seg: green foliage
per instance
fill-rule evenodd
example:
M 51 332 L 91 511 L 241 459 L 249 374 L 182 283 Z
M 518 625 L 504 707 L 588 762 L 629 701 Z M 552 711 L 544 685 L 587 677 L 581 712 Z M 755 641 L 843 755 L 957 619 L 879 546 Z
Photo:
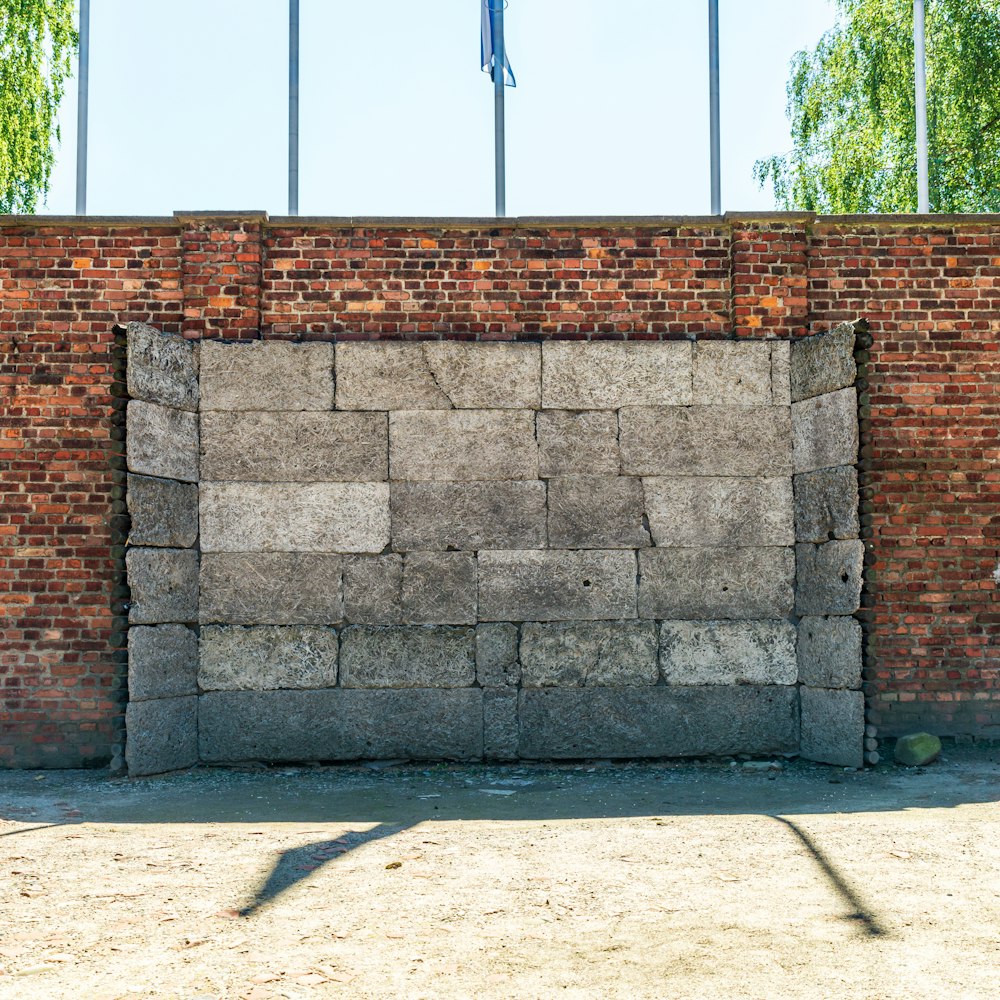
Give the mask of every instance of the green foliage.
M 0 213 L 32 212 L 47 192 L 54 159 L 53 147 L 59 140 L 57 109 L 63 95 L 65 79 L 71 75 L 73 57 L 77 44 L 77 33 L 74 26 L 74 0 L 0 0 Z
M 837 0 L 837 25 L 825 34 L 813 51 L 795 54 L 787 90 L 794 148 L 790 152 L 756 162 L 753 173 L 761 186 L 770 181 L 777 202 L 786 208 L 831 213 L 910 212 L 917 208 L 912 0 Z M 925 20 L 930 204 L 936 212 L 1000 212 L 1000 0 L 927 0 Z

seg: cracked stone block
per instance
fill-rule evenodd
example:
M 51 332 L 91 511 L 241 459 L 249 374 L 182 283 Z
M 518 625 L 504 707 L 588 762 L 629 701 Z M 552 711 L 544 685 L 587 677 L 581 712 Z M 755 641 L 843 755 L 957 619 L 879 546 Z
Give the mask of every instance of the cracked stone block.
M 547 409 L 587 410 L 592 409 L 615 409 L 627 405 L 686 405 L 692 402 L 692 348 L 689 342 L 609 342 L 597 341 L 579 342 L 547 341 L 542 346 L 542 404 Z
M 374 556 L 348 556 L 344 558 L 344 596 L 346 621 L 353 623 L 385 625 L 400 624 L 402 619 L 403 556 L 396 554 L 385 554 Z
M 539 451 L 539 473 L 542 478 L 561 476 L 619 475 L 620 461 L 618 442 L 618 419 L 615 411 L 570 411 L 549 410 L 537 412 L 536 426 Z
M 626 477 L 562 477 L 549 480 L 548 487 L 548 543 L 553 548 L 584 549 L 636 548 L 651 545 L 649 533 L 643 523 L 644 509 L 642 480 Z
M 856 539 L 860 533 L 858 473 L 853 466 L 848 465 L 801 474 L 794 477 L 795 533 L 797 541 L 819 543 L 834 539 Z
M 801 724 L 800 753 L 806 760 L 846 767 L 863 767 L 864 703 L 863 694 L 859 691 L 833 690 L 802 687 L 800 691 L 801 703 Z
M 798 677 L 799 681 L 812 687 L 857 689 L 861 686 L 862 652 L 862 631 L 860 623 L 852 617 L 832 617 L 804 616 L 799 621 L 797 643 Z
M 483 755 L 485 759 L 499 761 L 512 761 L 518 758 L 518 691 L 513 688 L 491 688 L 482 691 L 483 713 Z
M 854 464 L 858 461 L 859 433 L 856 389 L 852 387 L 796 403 L 791 406 L 794 469 L 797 474 L 820 469 Z
M 772 404 L 777 405 L 789 406 L 791 402 L 790 371 L 790 361 L 791 345 L 788 341 L 771 342 L 772 388 Z
M 194 484 L 132 474 L 128 474 L 126 498 L 131 524 L 128 541 L 134 545 L 181 548 L 194 546 L 198 533 L 198 487 Z
M 854 353 L 856 334 L 852 324 L 846 323 L 837 326 L 828 332 L 796 340 L 791 346 L 791 399 L 795 402 L 828 393 L 854 385 L 857 375 Z
M 789 685 L 797 683 L 796 626 L 784 621 L 765 620 L 761 621 L 665 621 L 661 623 L 659 651 L 661 673 L 667 685 L 723 685 L 744 684 Z
M 344 629 L 341 635 L 341 683 L 344 688 L 458 688 L 471 686 L 475 681 L 475 629 L 441 626 L 412 626 L 388 627 L 353 625 Z
M 392 548 L 397 551 L 424 550 L 462 550 L 543 548 L 546 543 L 546 486 L 541 481 L 503 481 L 456 483 L 391 483 Z
M 268 482 L 383 481 L 388 478 L 388 432 L 386 415 L 381 413 L 293 412 L 239 412 L 213 411 L 201 416 L 201 477 L 205 480 L 230 480 Z
M 389 416 L 390 478 L 399 481 L 455 481 L 532 480 L 538 478 L 538 456 L 534 430 L 534 412 L 529 410 L 392 411 Z
M 749 342 L 705 341 L 693 345 L 693 403 L 698 404 L 752 405 L 770 405 L 772 401 L 772 376 L 771 345 L 765 341 Z
M 409 552 L 404 559 L 402 595 L 403 619 L 406 623 L 416 625 L 447 624 L 475 624 L 477 619 L 477 574 L 476 559 L 474 553 L 454 552 Z
M 623 474 L 645 476 L 778 476 L 791 474 L 791 425 L 788 407 L 711 405 L 683 407 L 647 407 L 625 406 L 620 410 L 620 437 Z
M 481 621 L 568 620 L 592 620 L 634 618 L 636 614 L 636 574 L 635 553 L 626 550 L 527 551 L 485 551 L 479 553 L 479 617 Z
M 518 657 L 518 627 L 511 623 L 485 623 L 477 626 L 476 633 L 476 675 L 478 684 L 483 688 L 494 687 L 515 687 L 520 683 L 521 669 Z
M 335 687 L 338 675 L 338 637 L 335 628 L 315 626 L 264 626 L 212 625 L 201 628 L 199 684 L 203 691 L 229 690 L 315 689 Z
M 127 432 L 127 465 L 130 472 L 170 479 L 194 482 L 198 481 L 198 419 L 196 414 L 147 402 L 133 400 L 128 403 L 126 415 Z
M 781 546 L 794 544 L 792 483 L 790 478 L 710 477 L 650 477 L 642 480 L 645 507 L 654 544 L 658 546 L 696 547 L 701 546 Z
M 131 398 L 193 412 L 198 409 L 199 395 L 198 366 L 198 350 L 195 344 L 176 334 L 162 332 L 143 323 L 134 322 L 127 324 L 127 360 L 126 373 L 128 393 Z
M 201 410 L 329 410 L 333 408 L 334 384 L 334 349 L 331 343 L 292 343 L 281 341 L 256 341 L 238 344 L 209 340 L 201 344 Z
M 198 640 L 195 631 L 180 624 L 165 624 L 153 626 L 133 626 L 128 631 L 128 686 L 130 703 L 159 698 L 168 698 L 197 694 Z
M 795 545 L 796 570 L 795 612 L 799 615 L 850 615 L 859 609 L 862 583 L 864 544 L 859 540 L 835 540 L 820 545 L 800 544 Z
M 389 544 L 389 486 L 384 483 L 253 483 L 203 482 L 201 486 L 201 546 L 203 551 L 303 551 L 307 552 L 380 553 Z
M 200 572 L 200 622 L 204 623 L 291 625 L 323 625 L 339 623 L 345 618 L 342 591 L 342 556 L 336 554 L 287 552 L 209 552 L 202 554 Z
M 657 655 L 657 630 L 654 622 L 633 620 L 609 622 L 527 623 L 522 626 L 520 649 L 522 688 L 555 687 L 619 687 L 656 684 L 658 678 Z
M 128 584 L 131 589 L 130 624 L 147 624 L 196 622 L 198 618 L 198 553 L 191 549 L 180 549 L 139 547 L 129 549 L 126 554 Z
M 156 774 L 190 767 L 198 763 L 198 697 L 192 695 L 128 703 L 126 710 L 126 728 L 127 734 L 125 757 L 129 774 L 134 777 Z
M 711 620 L 784 618 L 792 612 L 795 560 L 791 547 L 760 547 L 726 548 L 701 547 L 697 548 L 657 548 L 640 551 L 639 613 L 642 618 Z
M 798 750 L 799 719 L 797 690 L 792 686 L 734 686 L 523 689 L 519 701 L 519 754 L 522 759 L 552 759 L 713 756 L 741 753 L 764 755 Z

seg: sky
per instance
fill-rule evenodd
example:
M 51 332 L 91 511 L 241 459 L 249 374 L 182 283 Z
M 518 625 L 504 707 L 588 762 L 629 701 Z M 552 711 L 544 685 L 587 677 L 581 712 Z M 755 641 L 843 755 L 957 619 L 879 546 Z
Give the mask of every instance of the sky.
M 508 0 L 505 16 L 507 50 L 519 85 L 506 91 L 508 215 L 708 214 L 709 210 L 707 0 Z M 168 215 L 177 210 L 267 210 L 273 217 L 287 212 L 287 73 L 288 5 L 286 0 L 92 0 L 88 188 L 89 215 Z M 479 0 L 301 0 L 300 215 L 490 216 L 493 212 L 493 85 L 479 67 Z M 720 62 L 723 211 L 774 209 L 771 191 L 759 189 L 751 176 L 755 159 L 790 149 L 785 92 L 789 61 L 797 50 L 813 46 L 834 21 L 832 0 L 720 0 Z M 76 80 L 60 108 L 61 142 L 45 213 L 75 212 Z

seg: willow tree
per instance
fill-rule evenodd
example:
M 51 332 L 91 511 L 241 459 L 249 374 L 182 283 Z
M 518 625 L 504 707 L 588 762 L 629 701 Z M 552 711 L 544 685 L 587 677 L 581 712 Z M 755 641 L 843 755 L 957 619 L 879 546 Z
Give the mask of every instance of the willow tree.
M 47 193 L 54 160 L 54 147 L 59 141 L 57 114 L 66 79 L 71 75 L 77 36 L 74 26 L 74 0 L 0 0 L 0 213 L 32 212 Z
M 761 186 L 770 181 L 777 202 L 784 207 L 830 213 L 904 212 L 917 210 L 913 22 L 912 0 L 837 0 L 837 22 L 813 50 L 794 55 L 787 90 L 793 150 L 756 162 L 754 173 Z M 1000 212 L 1000 0 L 926 0 L 927 97 L 930 206 L 937 212 Z

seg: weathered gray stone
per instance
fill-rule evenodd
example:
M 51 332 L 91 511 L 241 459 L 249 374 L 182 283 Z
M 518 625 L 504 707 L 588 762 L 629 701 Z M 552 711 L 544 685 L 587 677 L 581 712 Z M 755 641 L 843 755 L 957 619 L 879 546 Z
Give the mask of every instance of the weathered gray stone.
M 485 623 L 478 626 L 476 632 L 476 674 L 478 684 L 482 687 L 514 687 L 520 683 L 521 670 L 518 658 L 518 627 L 510 623 Z
M 539 473 L 541 477 L 597 475 L 618 475 L 620 470 L 618 439 L 618 419 L 615 411 L 567 411 L 552 410 L 537 412 L 536 425 L 539 450 Z
M 796 340 L 791 346 L 791 399 L 795 402 L 841 389 L 853 385 L 856 379 L 856 366 L 853 354 L 855 346 L 856 334 L 852 324 L 844 323 L 825 333 Z
M 131 522 L 129 540 L 131 544 L 182 548 L 194 546 L 198 532 L 198 487 L 194 484 L 130 474 L 127 477 L 127 504 Z
M 860 532 L 858 476 L 854 466 L 841 466 L 798 475 L 794 477 L 795 515 L 795 533 L 797 541 L 819 543 L 832 539 L 849 539 L 858 537 Z
M 190 767 L 198 763 L 198 696 L 185 696 L 129 703 L 126 709 L 126 724 L 127 736 L 125 756 L 129 774 L 134 777 L 155 774 Z
M 336 405 L 338 410 L 386 410 L 447 409 L 453 406 L 444 390 L 436 381 L 423 353 L 422 345 L 396 342 L 342 343 L 336 347 L 337 363 Z
M 410 552 L 404 558 L 402 597 L 404 622 L 415 625 L 448 624 L 475 624 L 477 617 L 477 568 L 474 554 L 462 552 Z
M 152 548 L 129 548 L 126 557 L 128 583 L 131 589 L 130 624 L 146 624 L 196 622 L 198 617 L 198 553 L 191 549 Z
M 521 691 L 519 705 L 519 753 L 522 758 L 665 757 L 724 755 L 736 753 L 762 754 L 795 751 L 798 746 L 798 703 L 795 687 L 736 686 L 531 689 Z
M 650 545 L 649 533 L 643 523 L 644 510 L 642 481 L 637 478 L 616 477 L 563 477 L 551 479 L 548 485 L 548 544 L 554 548 L 587 549 L 636 548 Z
M 280 341 L 258 341 L 236 344 L 210 340 L 201 344 L 201 410 L 328 410 L 333 408 L 334 380 L 334 349 L 331 343 L 311 343 L 299 344 Z
M 128 631 L 128 680 L 129 702 L 136 702 L 159 698 L 167 698 L 197 694 L 198 638 L 194 631 L 181 624 L 166 624 L 154 626 L 133 626 Z
M 391 627 L 352 625 L 343 630 L 341 637 L 341 685 L 346 688 L 454 688 L 471 686 L 475 680 L 475 629 L 440 626 L 413 626 Z
M 402 620 L 402 601 L 403 557 L 395 553 L 375 556 L 348 556 L 344 558 L 344 596 L 346 621 L 353 623 L 384 625 L 400 624 Z
M 813 687 L 840 688 L 859 688 L 861 684 L 862 634 L 860 623 L 852 617 L 830 617 L 805 616 L 799 620 L 797 643 L 798 681 Z
M 177 334 L 165 333 L 143 323 L 134 322 L 127 324 L 127 363 L 126 372 L 128 393 L 131 398 L 184 410 L 197 411 L 199 396 L 198 371 L 198 353 L 196 345 Z
M 479 554 L 479 617 L 481 621 L 568 620 L 593 620 L 631 618 L 636 616 L 636 575 L 635 554 L 630 551 L 526 551 L 484 551 Z
M 795 626 L 785 621 L 766 620 L 762 621 L 665 621 L 661 623 L 659 650 L 661 674 L 668 685 L 714 685 L 743 684 L 788 685 L 795 684 L 797 677 Z
M 507 761 L 516 760 L 518 755 L 518 691 L 513 688 L 490 688 L 482 691 L 483 707 L 483 755 L 486 760 Z
M 863 764 L 864 695 L 859 691 L 820 689 L 801 686 L 801 725 L 800 754 L 807 760 L 840 766 L 860 768 Z
M 860 540 L 850 541 L 834 540 L 821 545 L 799 544 L 795 545 L 796 569 L 795 610 L 797 615 L 851 615 L 859 608 L 862 583 L 864 545 Z
M 773 396 L 772 386 L 771 345 L 765 341 L 705 341 L 693 345 L 693 403 L 698 404 L 750 405 L 771 405 Z
M 542 345 L 542 398 L 545 409 L 615 409 L 627 405 L 685 405 L 691 403 L 692 383 L 692 350 L 689 342 L 570 342 L 548 341 Z
M 388 477 L 388 435 L 386 414 L 379 413 L 293 412 L 237 412 L 213 411 L 201 416 L 201 477 L 205 480 L 286 481 L 320 482 L 325 481 L 385 481 Z
M 127 466 L 131 472 L 172 479 L 193 482 L 198 481 L 198 431 L 197 416 L 193 413 L 133 399 L 127 405 Z
M 790 372 L 790 343 L 786 341 L 771 342 L 772 386 L 772 404 L 787 406 L 791 404 Z
M 792 404 L 791 408 L 794 470 L 797 474 L 837 466 L 852 465 L 858 461 L 859 433 L 856 390 L 852 387 Z
M 254 690 L 327 688 L 336 686 L 338 671 L 338 639 L 336 629 L 316 626 L 212 626 L 202 627 L 200 647 L 199 684 L 202 690 Z
M 342 557 L 336 554 L 287 552 L 220 552 L 202 554 L 200 573 L 200 621 L 204 623 L 294 625 L 325 625 L 338 623 L 345 618 L 342 594 Z
M 792 549 L 774 547 L 702 548 L 657 548 L 640 551 L 639 615 L 644 618 L 669 619 L 760 619 L 785 617 L 792 611 L 795 564 Z
M 389 416 L 390 476 L 393 480 L 426 481 L 474 481 L 538 479 L 538 458 L 534 430 L 534 412 L 529 410 L 486 410 L 422 411 L 394 411 Z
M 792 483 L 790 478 L 698 477 L 644 478 L 645 507 L 653 540 L 656 546 L 780 546 L 794 544 Z
M 550 623 L 527 623 L 522 627 L 520 649 L 522 687 L 624 687 L 656 684 L 658 678 L 656 625 L 653 621 L 626 621 Z
M 942 746 L 940 738 L 935 735 L 924 732 L 919 732 L 900 737 L 896 742 L 894 749 L 894 762 L 907 766 L 923 766 L 932 762 L 940 753 Z
M 782 476 L 792 473 L 790 417 L 788 407 L 762 406 L 712 406 L 682 407 L 623 407 L 620 413 L 620 436 L 623 474 L 648 476 L 675 475 L 700 476 Z
M 462 550 L 543 548 L 546 541 L 546 484 L 536 481 L 459 483 L 391 483 L 392 546 L 395 551 L 457 549 Z
M 389 489 L 386 483 L 324 483 L 302 484 L 203 482 L 201 486 L 201 546 L 203 551 L 276 551 L 353 552 L 381 552 L 389 542 Z
M 352 690 L 242 692 L 214 692 L 199 698 L 199 727 L 201 758 L 207 762 L 250 760 L 296 761 L 405 758 L 478 760 L 483 752 L 483 692 L 477 688 L 462 689 Z

